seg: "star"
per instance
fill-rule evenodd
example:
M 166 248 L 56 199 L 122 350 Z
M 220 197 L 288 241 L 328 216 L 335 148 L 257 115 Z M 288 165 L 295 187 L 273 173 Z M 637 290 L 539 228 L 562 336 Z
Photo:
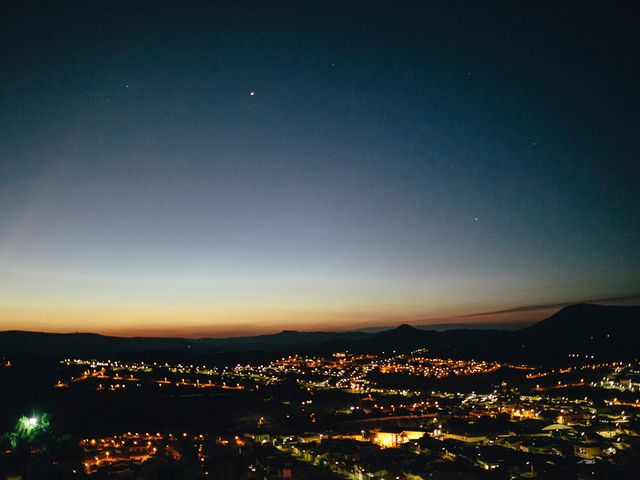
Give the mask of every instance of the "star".
M 475 217 L 474 220 L 476 222 L 478 222 L 478 217 Z
M 255 96 L 255 92 L 253 91 L 251 91 L 250 94 L 250 96 Z

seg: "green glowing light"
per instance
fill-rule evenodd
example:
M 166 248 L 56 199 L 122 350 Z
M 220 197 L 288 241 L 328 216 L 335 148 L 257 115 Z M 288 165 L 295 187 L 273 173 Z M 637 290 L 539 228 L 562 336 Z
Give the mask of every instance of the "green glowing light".
M 49 430 L 49 417 L 45 412 L 42 415 L 29 417 L 25 416 L 19 418 L 15 428 L 12 432 L 8 432 L 4 437 L 10 441 L 12 448 L 16 448 L 19 444 L 24 443 L 30 444 L 39 441 Z
M 18 430 L 21 430 L 27 433 L 29 433 L 33 430 L 38 426 L 38 417 L 28 417 L 24 416 L 19 419 L 18 424 Z

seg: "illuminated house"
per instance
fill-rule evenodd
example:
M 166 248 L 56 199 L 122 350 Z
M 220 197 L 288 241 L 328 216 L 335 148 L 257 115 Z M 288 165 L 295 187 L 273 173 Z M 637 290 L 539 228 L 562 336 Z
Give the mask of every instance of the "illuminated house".
M 581 442 L 574 445 L 574 454 L 578 457 L 588 459 L 592 459 L 600 457 L 602 453 L 602 449 L 600 443 L 594 440 L 588 440 Z
M 398 432 L 376 432 L 373 437 L 373 443 L 383 448 L 392 448 L 408 442 L 412 440 L 416 440 L 422 438 L 426 433 L 419 431 L 400 431 Z

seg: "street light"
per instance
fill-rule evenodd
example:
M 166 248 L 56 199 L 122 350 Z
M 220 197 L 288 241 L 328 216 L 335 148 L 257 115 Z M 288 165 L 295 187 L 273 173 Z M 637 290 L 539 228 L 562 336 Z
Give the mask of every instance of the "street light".
M 527 461 L 526 464 L 531 466 L 531 477 L 534 477 L 534 469 L 533 462 L 531 462 Z

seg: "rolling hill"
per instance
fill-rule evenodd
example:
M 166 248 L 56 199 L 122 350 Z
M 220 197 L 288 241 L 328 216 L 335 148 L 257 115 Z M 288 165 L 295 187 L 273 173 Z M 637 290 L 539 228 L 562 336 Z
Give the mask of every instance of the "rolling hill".
M 507 358 L 527 360 L 554 358 L 566 358 L 568 354 L 592 355 L 600 359 L 633 357 L 638 355 L 637 343 L 640 336 L 640 307 L 630 307 L 577 304 L 565 307 L 549 317 L 535 324 L 516 331 L 464 329 L 441 331 L 418 328 L 405 324 L 398 327 L 374 333 L 354 332 L 319 332 L 285 331 L 276 334 L 244 337 L 191 339 L 139 337 L 131 338 L 116 337 L 87 333 L 60 334 L 14 331 L 0 332 L 0 356 L 96 356 L 158 352 L 205 355 L 227 352 L 260 351 L 296 351 L 322 352 L 348 349 L 355 351 L 406 350 L 427 347 L 432 354 Z

